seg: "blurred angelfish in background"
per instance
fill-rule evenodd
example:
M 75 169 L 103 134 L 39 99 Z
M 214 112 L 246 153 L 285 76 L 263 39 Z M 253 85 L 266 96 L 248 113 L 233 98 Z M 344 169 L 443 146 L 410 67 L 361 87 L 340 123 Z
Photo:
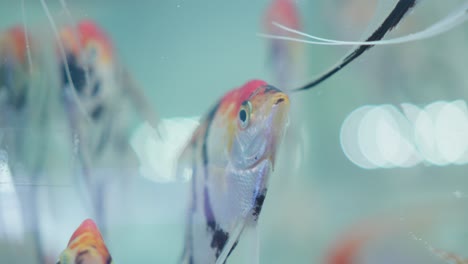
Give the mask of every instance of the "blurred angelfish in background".
M 305 44 L 297 42 L 290 42 L 272 38 L 267 40 L 267 60 L 272 78 L 272 84 L 286 90 L 297 85 L 304 80 L 304 77 L 307 70 L 307 63 Z M 283 161 L 278 168 L 281 173 L 288 173 L 296 175 L 303 159 L 306 155 L 303 133 L 305 126 L 303 115 L 304 111 L 303 102 L 302 98 L 294 98 L 288 123 L 289 128 L 285 136 L 285 142 L 282 153 L 288 153 L 285 155 L 280 155 Z M 267 7 L 262 22 L 262 26 L 265 31 L 272 35 L 277 35 L 285 32 L 273 24 L 273 22 L 281 23 L 297 30 L 302 30 L 302 23 L 300 14 L 295 0 L 272 0 Z M 281 179 L 282 182 L 293 180 L 289 177 L 286 179 Z M 282 164 L 289 164 L 283 167 Z
M 271 69 L 278 87 L 286 88 L 287 87 L 293 87 L 304 76 L 306 65 L 305 51 L 304 44 L 297 42 L 290 42 L 272 38 L 268 40 L 268 63 Z M 268 34 L 275 35 L 285 33 L 286 35 L 295 36 L 289 32 L 284 33 L 284 30 L 274 25 L 273 22 L 279 23 L 295 30 L 302 30 L 302 25 L 299 12 L 296 7 L 295 0 L 272 0 L 266 11 L 263 23 L 263 28 Z
M 31 37 L 21 26 L 14 26 L 3 32 L 0 36 L 0 126 L 4 132 L 6 142 L 10 147 L 10 157 L 20 160 L 23 153 L 25 132 L 28 122 L 31 107 L 29 99 L 32 88 L 33 90 L 32 75 L 33 72 L 31 58 L 36 52 L 34 43 L 28 43 L 32 42 Z
M 2 111 L 2 116 L 9 114 L 13 111 L 17 112 L 22 110 L 26 102 L 28 87 L 28 76 L 30 72 L 30 64 L 28 63 L 27 52 L 27 34 L 21 26 L 15 26 L 3 33 L 0 37 L 0 87 L 2 102 L 2 108 L 6 107 L 10 108 Z
M 88 20 L 79 21 L 76 26 L 63 27 L 60 33 L 60 43 L 63 47 L 66 57 L 59 60 L 63 104 L 70 129 L 71 141 L 80 163 L 82 174 L 79 178 L 86 188 L 90 195 L 96 216 L 96 221 L 101 228 L 104 223 L 104 200 L 106 185 L 111 181 L 123 176 L 122 168 L 137 167 L 137 158 L 130 146 L 131 131 L 135 120 L 132 114 L 139 113 L 141 118 L 153 126 L 157 123 L 156 113 L 140 88 L 117 59 L 113 45 L 107 35 L 95 22 Z M 113 173 L 99 171 L 99 168 L 113 168 Z

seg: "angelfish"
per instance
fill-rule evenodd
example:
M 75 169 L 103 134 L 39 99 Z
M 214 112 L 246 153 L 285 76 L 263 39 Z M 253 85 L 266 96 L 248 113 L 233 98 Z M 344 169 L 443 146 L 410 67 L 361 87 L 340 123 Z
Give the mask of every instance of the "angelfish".
M 19 159 L 23 159 L 26 151 L 25 149 L 24 137 L 26 133 L 26 127 L 31 123 L 30 116 L 30 112 L 32 101 L 28 100 L 32 91 L 33 85 L 33 71 L 31 63 L 31 53 L 36 52 L 36 43 L 29 43 L 31 36 L 22 26 L 15 26 L 0 34 L 0 127 L 4 129 L 15 129 L 15 133 L 8 133 L 7 138 L 7 144 L 12 144 L 10 147 L 12 153 Z
M 76 143 L 77 155 L 82 172 L 84 184 L 91 197 L 98 225 L 101 227 L 105 223 L 104 202 L 106 194 L 107 183 L 110 178 L 106 175 L 98 174 L 93 169 L 97 167 L 109 167 L 124 166 L 129 162 L 135 161 L 136 157 L 130 148 L 130 132 L 132 125 L 132 113 L 137 112 L 153 126 L 156 122 L 155 112 L 141 89 L 134 81 L 123 65 L 119 62 L 112 42 L 106 33 L 98 24 L 91 20 L 81 20 L 76 25 L 63 27 L 60 32 L 59 39 L 57 44 L 59 51 L 62 47 L 65 55 L 59 54 L 60 84 L 62 88 L 61 98 L 70 130 L 71 141 Z
M 73 234 L 70 239 L 67 247 L 61 254 L 56 264 L 109 264 L 113 263 L 112 258 L 96 225 L 92 219 L 86 219 Z
M 60 68 L 61 86 L 63 90 L 63 98 L 71 128 L 85 141 L 87 151 L 93 160 L 100 158 L 105 153 L 115 153 L 123 150 L 115 148 L 122 147 L 122 142 L 129 141 L 129 113 L 135 110 L 153 126 L 156 122 L 155 111 L 141 88 L 135 82 L 127 70 L 118 59 L 112 42 L 106 33 L 98 24 L 91 20 L 83 20 L 78 22 L 76 26 L 63 27 L 60 32 L 60 44 L 63 48 L 66 57 L 59 60 Z M 128 150 L 128 143 L 124 147 Z M 118 157 L 123 155 L 119 152 Z
M 256 225 L 268 188 L 267 184 L 274 165 L 276 152 L 286 128 L 289 105 L 289 98 L 285 93 L 261 80 L 252 80 L 224 95 L 202 120 L 180 157 L 178 173 L 191 173 L 191 202 L 188 214 L 185 247 L 183 258 L 185 263 L 223 263 L 234 248 L 245 226 Z

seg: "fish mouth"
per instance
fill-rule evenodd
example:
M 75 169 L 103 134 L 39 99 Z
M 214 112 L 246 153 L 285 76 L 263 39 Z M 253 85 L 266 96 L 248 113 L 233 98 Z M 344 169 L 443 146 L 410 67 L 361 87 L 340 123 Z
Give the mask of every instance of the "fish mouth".
M 274 105 L 276 105 L 280 104 L 280 103 L 285 101 L 285 99 L 283 98 L 278 98 Z
M 278 92 L 273 95 L 271 99 L 270 98 L 272 107 L 270 115 L 270 126 L 269 124 L 270 131 L 267 133 L 269 138 L 269 148 L 267 152 L 266 158 L 271 162 L 274 168 L 275 161 L 277 148 L 281 144 L 283 137 L 285 133 L 288 122 L 290 103 L 288 95 L 282 92 Z
M 273 119 L 272 122 L 272 127 L 278 129 L 283 130 L 279 128 L 281 128 L 285 126 L 289 112 L 290 104 L 289 97 L 285 93 L 279 92 L 274 95 L 271 99 L 272 105 L 272 111 L 271 115 Z

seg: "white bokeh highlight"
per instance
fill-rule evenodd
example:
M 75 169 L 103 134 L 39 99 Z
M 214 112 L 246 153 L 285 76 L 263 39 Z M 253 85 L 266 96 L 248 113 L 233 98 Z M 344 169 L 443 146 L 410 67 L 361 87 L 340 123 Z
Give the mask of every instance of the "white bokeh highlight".
M 458 100 L 453 102 L 439 101 L 430 104 L 423 108 L 412 104 L 405 103 L 401 105 L 401 110 L 391 105 L 366 105 L 358 108 L 349 114 L 342 124 L 340 135 L 341 146 L 346 157 L 357 166 L 367 169 L 402 167 L 407 168 L 421 164 L 443 166 L 451 164 L 461 165 L 468 163 L 468 108 L 465 101 Z

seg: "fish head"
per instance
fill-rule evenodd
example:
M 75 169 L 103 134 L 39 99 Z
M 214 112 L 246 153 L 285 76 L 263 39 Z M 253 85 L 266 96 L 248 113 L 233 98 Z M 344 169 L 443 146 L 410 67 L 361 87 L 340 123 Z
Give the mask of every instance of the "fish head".
M 75 90 L 80 97 L 82 105 L 87 109 L 93 120 L 97 120 L 101 117 L 102 110 L 106 108 L 105 103 L 111 101 L 115 96 L 115 88 L 117 85 L 114 65 L 113 48 L 110 40 L 102 29 L 95 23 L 89 20 L 85 20 L 78 23 L 76 27 L 67 27 L 63 28 L 60 35 L 62 44 L 65 52 L 67 67 L 65 67 L 65 62 L 62 58 L 60 62 L 61 68 L 61 75 L 63 87 L 69 87 L 71 81 Z M 70 75 L 69 77 L 67 71 Z
M 227 136 L 229 140 L 228 154 L 231 164 L 240 169 L 248 169 L 253 167 L 265 160 L 269 160 L 273 165 L 277 146 L 279 145 L 285 131 L 287 124 L 289 109 L 289 98 L 287 94 L 263 81 L 257 80 L 253 80 L 227 94 L 221 102 L 221 112 L 226 111 L 228 116 Z
M 102 29 L 94 22 L 90 20 L 83 20 L 78 23 L 76 27 L 64 27 L 60 34 L 61 40 L 65 50 L 66 55 L 74 57 L 85 66 L 94 66 L 103 67 L 107 65 L 111 65 L 113 60 L 113 47 L 110 40 Z
M 104 78 L 111 74 L 113 63 L 113 49 L 109 39 L 101 28 L 95 23 L 89 20 L 85 20 L 78 23 L 76 27 L 64 27 L 60 34 L 60 38 L 67 60 L 68 67 L 74 86 L 78 93 L 84 92 L 86 88 L 91 89 L 92 94 L 98 93 L 99 82 Z M 66 84 L 68 81 L 64 68 L 63 71 L 64 74 L 63 79 Z M 61 58 L 62 69 L 65 61 Z
M 90 64 L 104 65 L 108 65 L 112 64 L 112 58 L 113 48 L 110 40 L 103 31 L 97 24 L 90 20 L 84 20 L 79 23 L 77 28 L 80 39 L 81 46 L 85 54 L 85 59 L 89 60 Z
M 95 223 L 90 219 L 88 219 L 83 222 L 73 234 L 69 241 L 68 246 L 62 253 L 59 258 L 56 264 L 72 264 L 76 263 L 89 264 L 107 264 L 112 263 L 112 259 L 100 233 Z

